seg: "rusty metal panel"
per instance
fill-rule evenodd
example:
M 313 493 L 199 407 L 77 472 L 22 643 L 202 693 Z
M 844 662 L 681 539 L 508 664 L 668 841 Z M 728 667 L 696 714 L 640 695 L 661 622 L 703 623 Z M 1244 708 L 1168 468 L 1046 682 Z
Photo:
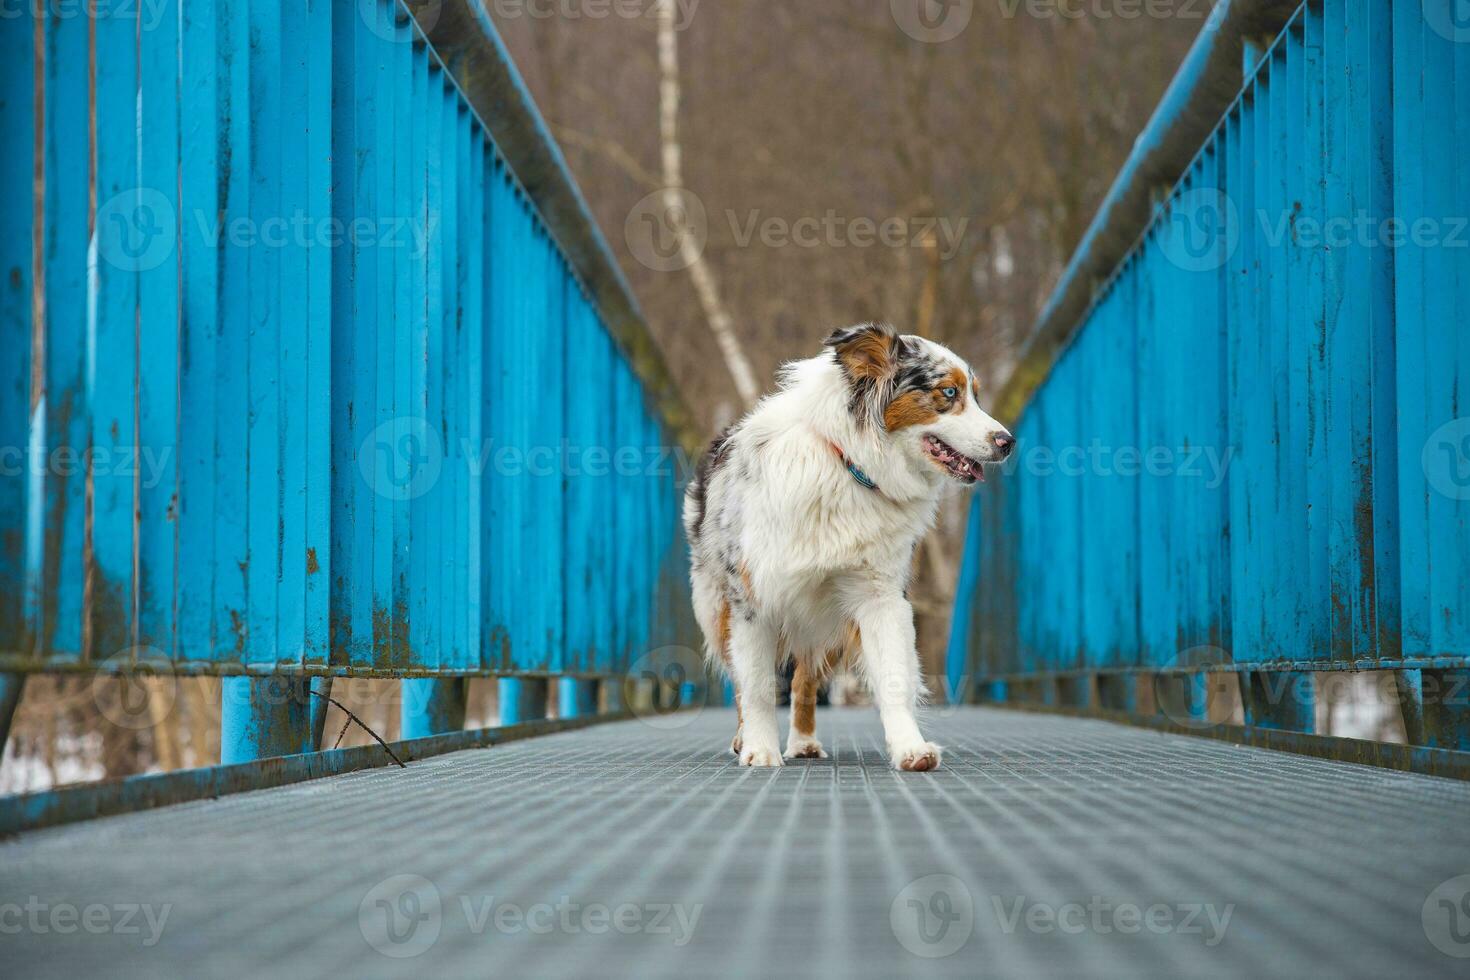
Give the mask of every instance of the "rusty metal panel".
M 33 207 L 8 206 L 0 210 L 0 350 L 7 352 L 0 360 L 0 520 L 0 650 L 18 657 L 32 652 L 28 595 L 27 515 L 36 499 L 31 449 L 34 298 L 32 244 L 36 221 Z M 32 94 L 35 65 L 34 25 L 26 18 L 0 18 L 0 133 L 19 134 L 0 156 L 0 178 L 8 188 L 23 187 L 33 178 L 37 148 L 36 106 Z M 0 681 L 0 692 L 19 681 Z
M 1399 669 L 1411 734 L 1443 746 L 1466 745 L 1466 711 L 1430 688 L 1453 689 L 1470 644 L 1470 429 L 1464 419 L 1470 348 L 1462 339 L 1470 281 L 1463 217 L 1469 209 L 1470 47 L 1447 4 L 1392 4 L 1384 0 L 1315 0 L 1299 7 L 1264 51 L 1247 48 L 1241 91 L 1190 163 L 1171 176 L 1147 228 L 1107 279 L 1017 419 L 1018 462 L 978 496 L 950 650 L 950 674 L 973 671 L 982 690 L 988 683 L 1140 669 L 1240 671 L 1248 723 L 1301 731 L 1312 726 L 1312 670 Z M 1145 466 L 1130 483 L 1090 460 L 1076 476 L 1057 464 L 1096 442 L 1136 446 Z M 1290 706 L 1260 700 L 1271 676 L 1302 681 Z M 1162 453 L 1176 469 L 1153 471 L 1150 453 Z M 1040 468 L 1027 446 L 1046 451 Z M 1177 469 L 1205 463 L 1203 475 Z
M 570 183 L 526 185 L 505 160 L 562 163 L 554 145 L 508 149 L 494 139 L 548 140 L 533 106 L 518 106 L 518 130 L 490 119 L 397 0 L 279 4 L 257 0 L 169 1 L 156 18 L 4 17 L 6 171 L 27 187 L 39 151 L 43 198 L 4 212 L 0 332 L 10 353 L 0 385 L 0 443 L 7 451 L 0 490 L 0 670 L 128 669 L 142 660 L 186 672 L 435 674 L 614 672 L 654 639 L 655 596 L 677 558 L 677 485 L 651 469 L 652 446 L 685 438 L 682 416 L 661 436 L 660 413 L 676 402 L 619 278 L 607 272 L 603 244 Z M 488 24 L 453 42 L 461 54 L 471 45 L 516 87 L 520 82 Z M 601 475 L 572 477 L 571 445 L 601 462 Z

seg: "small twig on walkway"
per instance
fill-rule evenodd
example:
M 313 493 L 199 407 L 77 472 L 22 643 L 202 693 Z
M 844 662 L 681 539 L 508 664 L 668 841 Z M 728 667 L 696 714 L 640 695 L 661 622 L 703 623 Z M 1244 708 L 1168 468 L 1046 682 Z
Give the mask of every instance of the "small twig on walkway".
M 355 723 L 375 739 L 384 749 L 393 761 L 406 770 L 406 765 L 400 760 L 388 745 L 379 735 L 343 704 L 335 699 L 325 694 L 313 690 L 308 693 L 314 696 L 321 697 L 329 703 L 336 706 L 345 713 L 350 720 Z M 343 729 L 344 733 L 346 729 L 345 723 Z

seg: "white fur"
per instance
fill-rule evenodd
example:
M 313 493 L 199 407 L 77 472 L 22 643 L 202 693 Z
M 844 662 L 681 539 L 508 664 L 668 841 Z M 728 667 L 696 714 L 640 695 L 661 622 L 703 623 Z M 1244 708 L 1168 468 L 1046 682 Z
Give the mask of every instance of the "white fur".
M 828 653 L 842 649 L 851 623 L 861 632 L 861 650 L 856 665 L 871 689 L 882 720 L 890 759 L 897 768 L 938 766 L 940 749 L 922 737 L 913 712 L 922 692 L 912 610 L 904 594 L 915 546 L 933 525 L 940 497 L 962 485 L 922 449 L 922 437 L 931 433 L 974 460 L 993 461 L 1003 457 L 994 440 L 1009 433 L 981 409 L 968 382 L 963 389 L 964 404 L 933 421 L 890 433 L 852 413 L 849 384 L 833 350 L 785 366 L 778 391 L 767 396 L 729 432 L 728 453 L 705 484 L 702 521 L 694 487 L 686 499 L 684 517 L 692 546 L 694 606 L 712 661 L 724 665 L 719 649 L 721 605 L 730 602 L 728 662 L 744 709 L 739 760 L 744 765 L 781 766 L 777 721 L 778 667 L 788 657 L 799 658 L 819 671 Z M 947 349 L 917 337 L 905 337 L 908 348 L 973 377 L 967 365 Z M 833 443 L 877 485 L 877 491 L 861 486 L 833 452 Z M 788 740 L 788 756 L 808 746 L 794 730 Z

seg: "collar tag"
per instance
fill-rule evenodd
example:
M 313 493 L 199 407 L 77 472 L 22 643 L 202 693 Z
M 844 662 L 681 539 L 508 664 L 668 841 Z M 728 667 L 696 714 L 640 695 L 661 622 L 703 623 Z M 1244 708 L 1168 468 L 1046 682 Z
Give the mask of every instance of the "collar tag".
M 853 463 L 836 443 L 829 440 L 829 445 L 849 473 L 857 483 L 869 490 L 878 491 L 877 485 L 866 473 Z

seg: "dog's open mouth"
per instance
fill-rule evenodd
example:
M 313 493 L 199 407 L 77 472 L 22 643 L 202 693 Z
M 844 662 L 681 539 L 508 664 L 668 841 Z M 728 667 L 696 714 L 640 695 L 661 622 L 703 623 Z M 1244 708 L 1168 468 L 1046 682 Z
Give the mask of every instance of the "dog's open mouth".
M 984 480 L 983 467 L 981 463 L 963 454 L 932 434 L 925 434 L 922 444 L 925 452 L 948 472 L 952 476 L 968 484 Z

